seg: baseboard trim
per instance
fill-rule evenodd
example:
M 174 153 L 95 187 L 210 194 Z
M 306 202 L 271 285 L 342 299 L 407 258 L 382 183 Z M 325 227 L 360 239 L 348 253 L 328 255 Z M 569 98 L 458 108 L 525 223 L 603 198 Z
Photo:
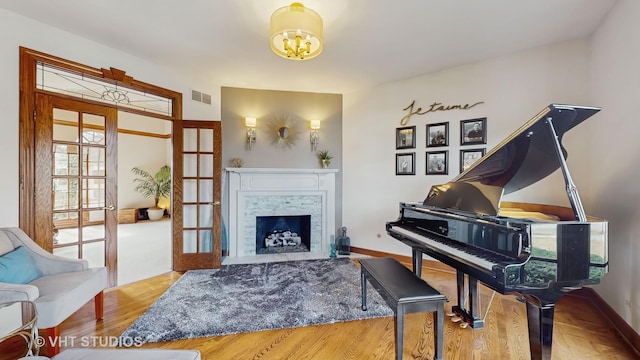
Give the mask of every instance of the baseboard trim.
M 640 335 L 605 302 L 596 291 L 588 287 L 569 292 L 566 296 L 578 297 L 584 301 L 588 301 L 602 316 L 605 320 L 621 339 L 628 344 L 629 348 L 640 358 Z M 406 264 L 412 264 L 412 257 L 355 247 L 351 247 L 352 252 L 375 257 L 390 257 Z M 455 272 L 455 269 L 435 260 L 423 260 L 423 265 L 433 269 L 449 272 Z

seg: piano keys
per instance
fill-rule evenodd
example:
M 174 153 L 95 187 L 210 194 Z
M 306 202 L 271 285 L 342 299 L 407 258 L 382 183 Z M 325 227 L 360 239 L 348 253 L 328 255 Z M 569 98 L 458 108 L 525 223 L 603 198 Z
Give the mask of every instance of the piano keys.
M 470 167 L 446 184 L 432 186 L 423 202 L 400 202 L 399 218 L 386 224 L 387 233 L 412 248 L 414 273 L 420 275 L 423 253 L 456 269 L 457 275 L 457 303 L 452 310 L 467 324 L 474 328 L 481 328 L 485 323 L 478 313 L 478 294 L 477 281 L 502 294 L 515 294 L 527 307 L 531 359 L 550 359 L 553 330 L 553 305 L 566 293 L 589 284 L 596 284 L 606 274 L 608 267 L 608 223 L 604 220 L 585 215 L 577 189 L 566 166 L 567 152 L 562 145 L 562 135 L 599 111 L 599 108 L 551 104 Z M 559 169 L 562 171 L 570 207 L 502 202 L 503 194 L 514 192 L 539 181 Z

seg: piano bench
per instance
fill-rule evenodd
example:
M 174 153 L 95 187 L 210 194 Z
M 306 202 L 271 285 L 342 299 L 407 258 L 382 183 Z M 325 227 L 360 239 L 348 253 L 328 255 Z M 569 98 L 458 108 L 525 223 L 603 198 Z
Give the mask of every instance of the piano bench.
M 448 301 L 446 297 L 406 267 L 393 258 L 366 258 L 359 260 L 361 268 L 362 310 L 366 311 L 366 285 L 367 279 L 386 301 L 395 313 L 396 359 L 401 360 L 403 351 L 403 319 L 405 313 L 426 312 L 434 312 L 434 360 L 442 360 L 443 346 L 444 312 L 444 303 Z

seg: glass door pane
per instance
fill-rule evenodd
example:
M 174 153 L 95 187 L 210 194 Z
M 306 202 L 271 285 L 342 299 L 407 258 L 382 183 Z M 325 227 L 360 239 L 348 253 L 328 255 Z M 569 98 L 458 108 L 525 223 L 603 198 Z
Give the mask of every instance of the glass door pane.
M 213 220 L 213 193 L 214 189 L 213 172 L 214 165 L 213 158 L 213 131 L 209 129 L 184 129 L 183 165 L 184 163 L 183 184 L 184 193 L 183 198 L 183 229 L 188 235 L 188 240 L 184 242 L 183 248 L 185 253 L 211 253 L 213 249 L 212 228 Z
M 62 256 L 89 260 L 89 266 L 105 266 L 104 250 L 106 237 L 105 223 L 106 167 L 105 116 L 53 107 L 53 128 L 52 185 L 54 233 L 53 253 Z M 69 212 L 81 209 L 82 211 Z

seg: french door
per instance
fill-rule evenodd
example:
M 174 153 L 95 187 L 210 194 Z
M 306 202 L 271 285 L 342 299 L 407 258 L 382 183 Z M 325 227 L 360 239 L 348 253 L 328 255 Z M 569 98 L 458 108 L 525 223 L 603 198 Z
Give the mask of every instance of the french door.
M 180 271 L 191 269 L 219 267 L 221 262 L 221 211 L 219 206 L 221 174 L 221 128 L 219 122 L 182 120 L 182 93 L 140 81 L 119 68 L 96 68 L 20 46 L 20 121 L 19 144 L 20 151 L 19 226 L 43 248 L 54 253 L 70 252 L 74 257 L 87 258 L 92 266 L 104 264 L 108 268 L 110 286 L 117 285 L 117 198 L 116 187 L 117 165 L 117 108 L 140 115 L 173 121 L 173 180 L 172 207 L 173 269 Z
M 35 136 L 35 235 L 37 239 L 48 239 L 44 243 L 46 249 L 58 255 L 89 260 L 90 266 L 107 266 L 110 286 L 116 286 L 117 279 L 117 109 L 110 107 L 102 106 L 58 96 L 36 93 Z
M 221 211 L 220 207 L 221 189 L 221 123 L 216 121 L 193 121 L 184 120 L 173 122 L 173 151 L 174 161 L 172 209 L 173 225 L 173 270 L 178 271 L 197 269 L 219 268 L 221 264 Z

